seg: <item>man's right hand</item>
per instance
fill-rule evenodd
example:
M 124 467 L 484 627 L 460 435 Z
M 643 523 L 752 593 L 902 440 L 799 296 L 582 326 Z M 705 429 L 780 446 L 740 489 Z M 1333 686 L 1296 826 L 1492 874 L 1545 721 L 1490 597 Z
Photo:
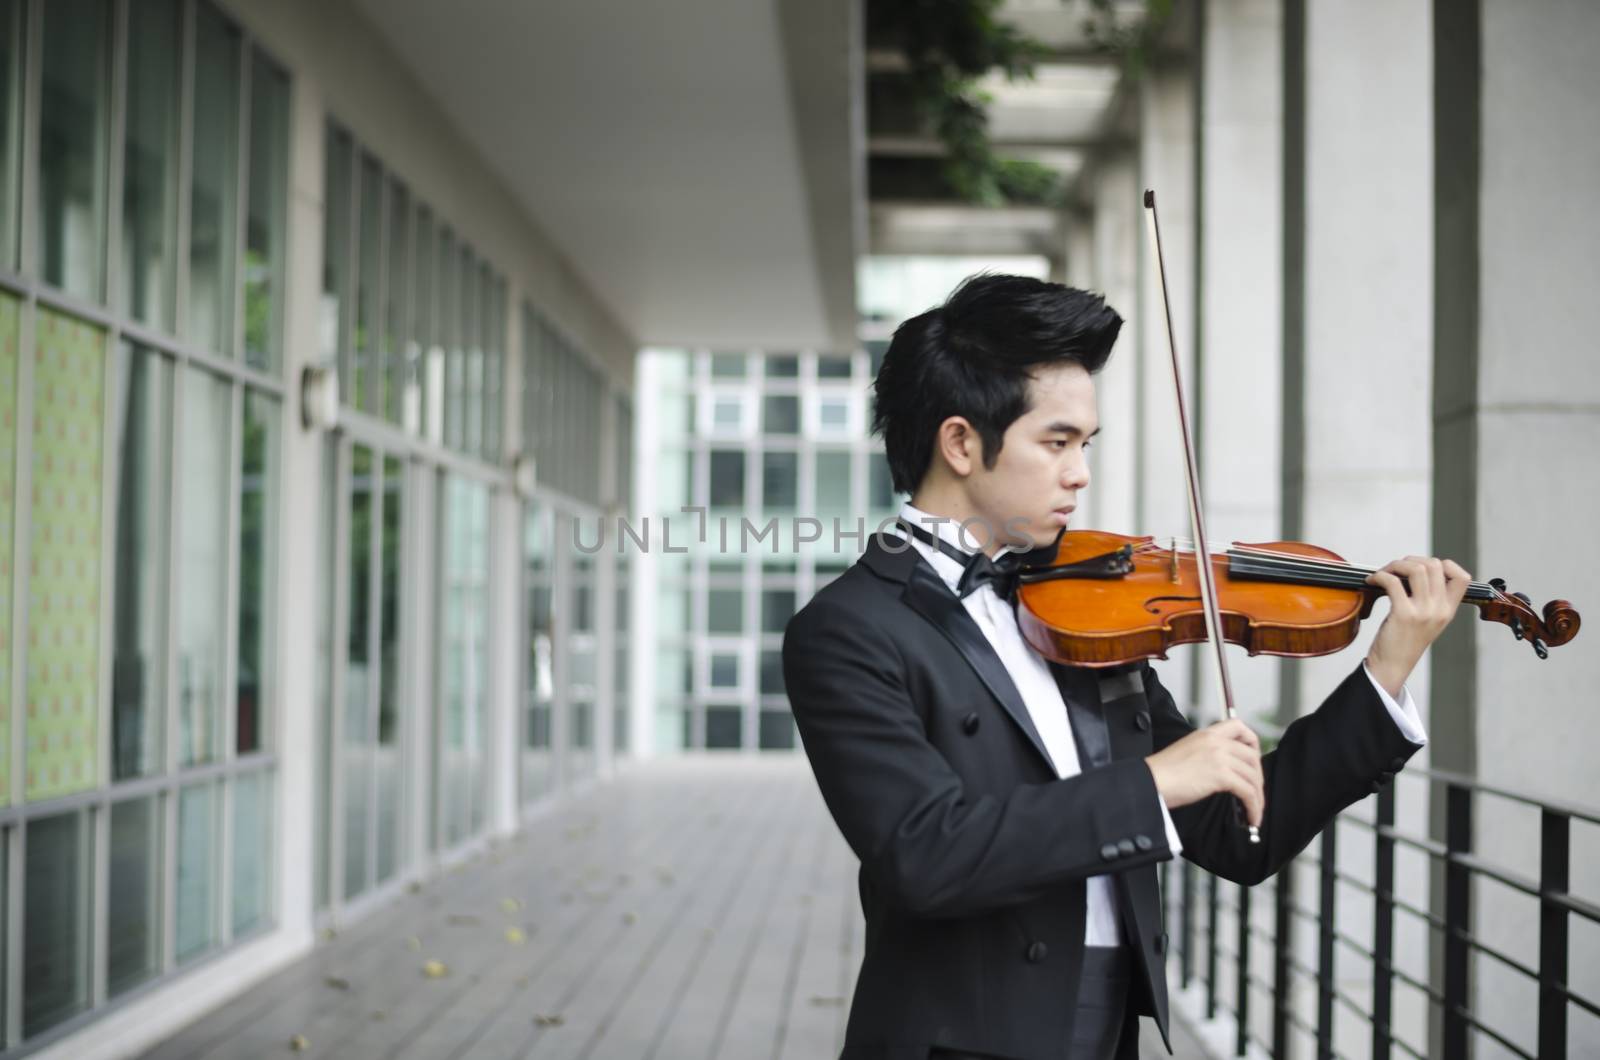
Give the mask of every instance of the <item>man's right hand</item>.
M 1260 748 L 1258 736 L 1239 719 L 1219 722 L 1189 734 L 1145 759 L 1160 794 L 1169 810 L 1195 803 L 1217 793 L 1230 792 L 1242 802 L 1249 825 L 1260 826 L 1264 812 L 1264 778 L 1260 762 Z

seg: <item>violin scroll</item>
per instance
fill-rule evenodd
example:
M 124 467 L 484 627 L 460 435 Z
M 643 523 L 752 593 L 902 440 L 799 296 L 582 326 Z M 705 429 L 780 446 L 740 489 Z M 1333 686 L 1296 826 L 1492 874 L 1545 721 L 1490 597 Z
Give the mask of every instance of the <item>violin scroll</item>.
M 1479 604 L 1481 620 L 1504 623 L 1519 640 L 1527 639 L 1540 659 L 1548 657 L 1548 647 L 1563 645 L 1573 639 L 1581 625 L 1580 615 L 1569 601 L 1557 599 L 1547 602 L 1541 613 L 1535 611 L 1532 601 L 1525 593 L 1507 591 L 1504 579 L 1489 579 L 1488 585 L 1493 591 L 1493 598 L 1475 602 Z

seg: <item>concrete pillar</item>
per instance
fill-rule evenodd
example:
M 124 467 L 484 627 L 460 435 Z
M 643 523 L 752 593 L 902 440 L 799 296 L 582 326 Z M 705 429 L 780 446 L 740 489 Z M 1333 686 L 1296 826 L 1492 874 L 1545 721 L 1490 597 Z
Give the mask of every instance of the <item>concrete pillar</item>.
M 1432 169 L 1429 5 L 1423 0 L 1321 4 L 1295 0 L 1286 11 L 1293 32 L 1286 40 L 1286 179 L 1288 274 L 1299 283 L 1289 308 L 1298 333 L 1286 332 L 1285 442 L 1287 491 L 1284 518 L 1304 540 L 1330 548 L 1350 562 L 1377 565 L 1404 555 L 1431 552 L 1431 430 L 1429 421 L 1432 333 Z M 1290 703 L 1302 713 L 1312 711 L 1362 659 L 1388 607 L 1381 602 L 1350 649 L 1289 666 Z M 1427 935 L 1412 917 L 1396 920 L 1396 966 L 1419 980 L 1427 980 Z M 1371 836 L 1347 826 L 1338 830 L 1340 868 L 1356 878 L 1371 878 Z M 1425 1013 L 1414 991 L 1396 991 L 1392 1027 L 1413 1046 L 1425 1046 Z M 1408 778 L 1396 782 L 1397 824 L 1413 833 L 1424 827 L 1427 786 Z M 1371 943 L 1370 903 L 1342 888 L 1336 912 L 1342 930 L 1361 944 Z M 1363 1006 L 1370 1004 L 1372 980 L 1369 966 L 1339 957 L 1337 988 Z M 1409 903 L 1426 905 L 1429 880 L 1413 858 L 1397 863 L 1396 894 Z M 1335 1005 L 1335 1049 L 1361 1052 L 1371 1026 Z M 1315 906 L 1318 874 L 1307 865 L 1294 879 L 1302 904 Z M 1426 723 L 1428 716 L 1428 674 L 1424 665 L 1407 682 Z M 1315 936 L 1302 924 L 1296 942 L 1300 959 L 1315 968 Z M 1316 1012 L 1311 984 L 1302 982 L 1295 998 L 1299 1012 Z
M 1187 539 L 1191 532 L 1184 454 L 1173 387 L 1167 318 L 1158 274 L 1156 250 L 1142 203 L 1142 189 L 1156 191 L 1173 325 L 1192 426 L 1195 408 L 1196 360 L 1195 298 L 1198 261 L 1196 251 L 1196 102 L 1192 62 L 1172 57 L 1151 66 L 1140 83 L 1139 201 L 1136 207 L 1140 258 L 1137 407 L 1138 431 L 1136 458 L 1134 532 Z M 1156 664 L 1162 680 L 1185 711 L 1194 703 L 1194 673 L 1201 656 L 1192 646 L 1173 649 L 1168 661 Z M 1210 682 L 1209 669 L 1199 673 Z
M 1086 507 L 1078 526 L 1129 534 L 1144 532 L 1135 523 L 1136 460 L 1138 449 L 1138 360 L 1140 353 L 1140 321 L 1138 287 L 1141 229 L 1137 164 L 1132 150 L 1117 150 L 1101 160 L 1091 178 L 1094 219 L 1090 287 L 1103 293 L 1109 304 L 1125 318 L 1111 358 L 1097 380 L 1097 396 L 1103 433 L 1090 449 L 1091 485 L 1082 498 Z
M 318 725 L 318 612 L 321 607 L 319 545 L 325 522 L 322 465 L 325 434 L 303 428 L 299 381 L 303 369 L 320 358 L 319 318 L 321 297 L 325 126 L 324 103 L 316 82 L 303 76 L 293 92 L 288 133 L 290 153 L 286 229 L 289 233 L 283 349 L 284 377 L 289 382 L 289 397 L 282 411 L 281 517 L 278 528 L 281 582 L 277 601 L 281 650 L 278 676 L 281 700 L 277 781 L 278 842 L 274 865 L 279 899 L 278 916 L 283 933 L 309 946 L 313 931 L 315 842 L 320 830 L 316 815 L 316 771 L 325 734 Z
M 1264 542 L 1281 539 L 1281 433 L 1282 101 L 1282 4 L 1276 0 L 1214 0 L 1204 5 L 1200 38 L 1199 217 L 1200 234 L 1198 284 L 1199 323 L 1197 429 L 1210 544 L 1218 552 L 1235 541 Z M 1268 657 L 1248 658 L 1243 648 L 1229 648 L 1229 668 L 1237 707 L 1247 719 L 1276 716 L 1280 663 Z M 1196 690 L 1210 717 L 1215 715 L 1213 682 L 1202 681 Z
M 1594 368 L 1593 337 L 1600 326 L 1600 266 L 1594 255 L 1600 222 L 1586 196 L 1600 167 L 1600 119 L 1593 107 L 1600 79 L 1590 53 L 1600 31 L 1600 8 L 1583 0 L 1545 0 L 1539 3 L 1435 3 L 1437 330 L 1434 349 L 1434 530 L 1441 549 L 1459 556 L 1477 578 L 1499 577 L 1534 598 L 1536 609 L 1557 596 L 1582 605 L 1600 598 L 1600 568 L 1570 560 L 1569 538 L 1600 516 L 1592 454 L 1600 447 L 1600 373 Z M 1524 792 L 1586 806 L 1600 805 L 1600 777 L 1592 767 L 1593 713 L 1587 693 L 1600 679 L 1600 656 L 1579 640 L 1540 661 L 1502 625 L 1480 623 L 1463 614 L 1434 653 L 1436 762 Z M 1476 1015 L 1526 1049 L 1540 1054 L 1533 986 L 1498 962 L 1478 959 L 1472 971 Z M 1537 876 L 1541 859 L 1538 816 L 1497 798 L 1478 800 L 1475 844 L 1492 861 Z M 1480 888 L 1473 928 L 1488 945 L 1538 967 L 1538 904 Z M 1600 964 L 1575 936 L 1567 982 L 1586 998 L 1600 996 Z M 1600 1027 L 1570 1006 L 1567 1055 L 1600 1054 Z M 1600 856 L 1575 833 L 1571 877 L 1576 888 L 1600 874 Z

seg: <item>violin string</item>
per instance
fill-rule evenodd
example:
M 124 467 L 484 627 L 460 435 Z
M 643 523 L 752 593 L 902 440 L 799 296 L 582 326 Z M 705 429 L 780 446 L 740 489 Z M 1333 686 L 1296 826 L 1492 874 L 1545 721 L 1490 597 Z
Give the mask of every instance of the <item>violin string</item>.
M 1252 546 L 1235 545 L 1228 550 L 1228 555 L 1238 555 L 1275 572 L 1325 577 L 1343 586 L 1371 588 L 1366 578 L 1380 568 L 1376 568 L 1276 551 Z M 1469 591 L 1476 591 L 1480 596 L 1487 594 L 1496 599 L 1504 599 L 1504 594 L 1487 583 L 1472 581 L 1469 585 Z M 1166 547 L 1153 540 L 1139 546 L 1138 552 L 1167 551 Z M 1187 539 L 1171 539 L 1181 546 L 1191 544 Z

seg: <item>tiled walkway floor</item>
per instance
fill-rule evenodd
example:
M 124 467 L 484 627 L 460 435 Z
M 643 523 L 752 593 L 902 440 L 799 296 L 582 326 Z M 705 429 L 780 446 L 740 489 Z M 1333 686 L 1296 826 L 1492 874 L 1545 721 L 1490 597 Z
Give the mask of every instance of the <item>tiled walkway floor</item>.
M 616 1058 L 620 1060 L 812 1060 L 837 1056 L 862 943 L 853 858 L 828 817 L 803 758 L 710 757 L 666 760 L 635 769 L 570 801 L 492 851 L 381 909 L 300 961 L 146 1054 L 147 1060 L 186 1060 L 302 1056 L 360 1060 L 367 1058 Z M 1145 1035 L 1146 1055 L 1166 1056 L 1151 1029 Z M 1174 1042 L 1180 1057 L 1194 1056 L 1187 1039 Z

